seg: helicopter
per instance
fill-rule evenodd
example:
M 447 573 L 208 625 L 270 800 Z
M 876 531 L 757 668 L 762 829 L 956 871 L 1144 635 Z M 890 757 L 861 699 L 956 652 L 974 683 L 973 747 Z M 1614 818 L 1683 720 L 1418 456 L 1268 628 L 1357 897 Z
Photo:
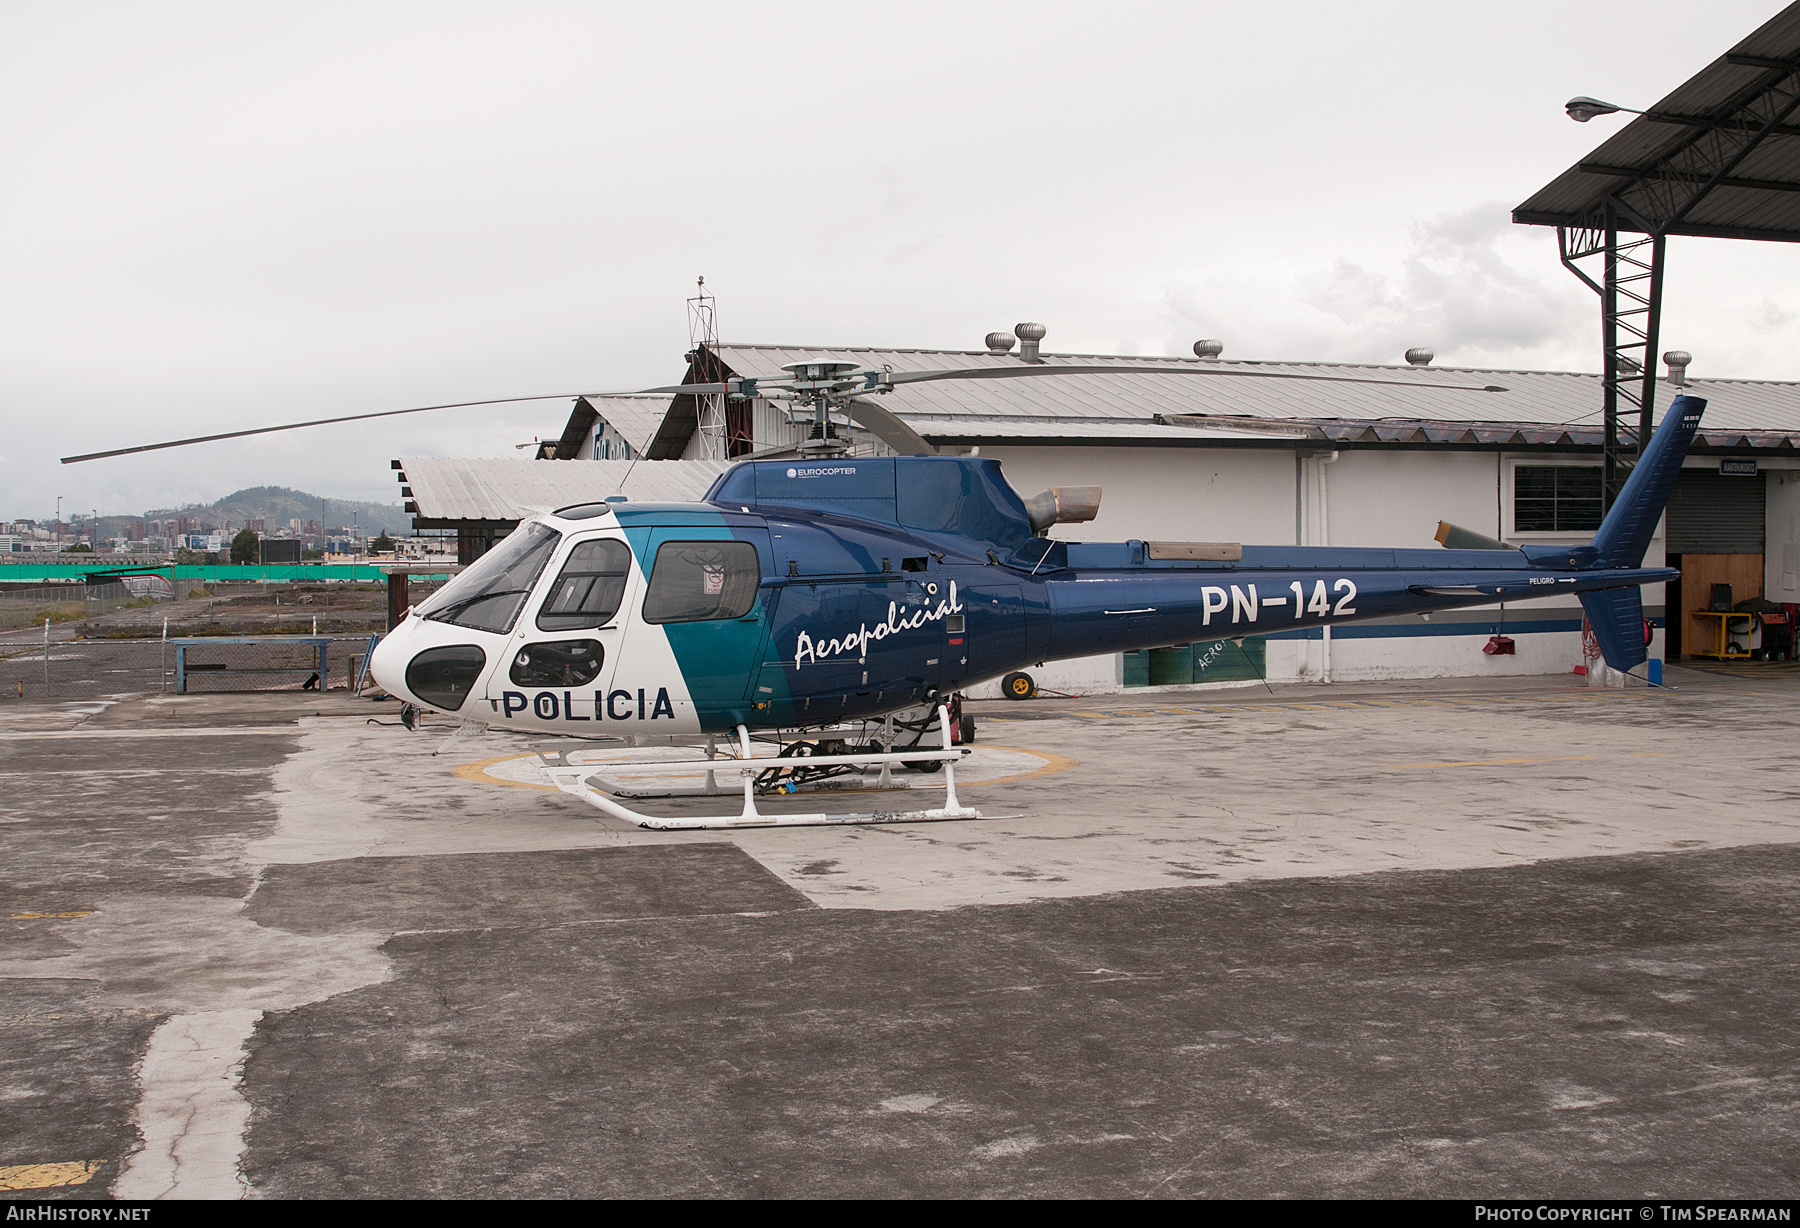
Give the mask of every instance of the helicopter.
M 800 362 L 786 378 L 679 385 L 645 392 L 793 400 L 811 434 L 783 456 L 745 459 L 719 477 L 699 503 L 640 503 L 613 496 L 536 513 L 416 608 L 375 647 L 368 669 L 388 693 L 476 728 L 625 743 L 706 738 L 706 758 L 653 764 L 658 772 L 706 772 L 705 793 L 724 793 L 717 776 L 738 776 L 744 805 L 736 815 L 656 817 L 631 808 L 613 778 L 643 764 L 596 764 L 581 752 L 539 751 L 540 768 L 555 787 L 639 827 L 684 828 L 907 822 L 983 817 L 957 800 L 954 765 L 966 755 L 952 713 L 962 689 L 1048 660 L 1211 641 L 1573 593 L 1580 598 L 1607 664 L 1624 673 L 1647 660 L 1640 585 L 1677 579 L 1678 570 L 1641 563 L 1706 405 L 1700 397 L 1677 396 L 1589 545 L 1507 545 L 1461 529 L 1446 539 L 1478 548 L 1384 549 L 1161 541 L 1065 542 L 1048 536 L 1055 525 L 1093 520 L 1101 501 L 1100 487 L 1060 487 L 1022 498 L 992 458 L 939 455 L 900 418 L 870 401 L 910 382 L 1152 370 L 1123 364 L 900 372 L 840 362 Z M 878 768 L 884 785 L 896 766 L 941 766 L 946 793 L 943 807 L 847 814 L 758 812 L 756 798 Z M 853 421 L 884 440 L 895 456 L 852 456 L 842 429 Z M 91 454 L 72 461 L 273 430 L 431 409 L 420 407 Z M 1363 377 L 1286 376 L 1349 382 L 1396 382 Z M 776 755 L 756 754 L 757 738 L 776 740 Z M 1505 388 L 1440 385 L 1453 391 L 1496 393 Z M 923 741 L 934 716 L 936 747 Z

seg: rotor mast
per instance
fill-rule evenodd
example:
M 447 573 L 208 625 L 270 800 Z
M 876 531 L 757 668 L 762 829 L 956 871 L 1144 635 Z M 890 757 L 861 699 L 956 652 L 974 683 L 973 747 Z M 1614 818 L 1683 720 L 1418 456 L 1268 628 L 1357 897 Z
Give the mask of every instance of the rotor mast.
M 796 446 L 804 456 L 837 456 L 847 453 L 850 446 L 846 436 L 851 420 L 847 412 L 853 389 L 863 386 L 867 381 L 856 362 L 823 360 L 784 364 L 782 369 L 792 373 L 789 387 L 796 406 L 788 412 L 790 421 L 805 433 Z

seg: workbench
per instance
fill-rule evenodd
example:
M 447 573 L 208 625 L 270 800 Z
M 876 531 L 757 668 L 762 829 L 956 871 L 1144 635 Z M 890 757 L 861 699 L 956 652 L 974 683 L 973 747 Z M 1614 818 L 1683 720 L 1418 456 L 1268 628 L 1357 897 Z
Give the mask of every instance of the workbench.
M 1690 622 L 1697 633 L 1693 636 L 1694 646 L 1687 647 L 1687 655 L 1723 660 L 1751 658 L 1750 642 L 1757 623 L 1758 615 L 1750 612 L 1694 611 L 1690 615 Z M 1732 633 L 1742 634 L 1745 647 L 1740 651 L 1732 651 L 1731 638 Z M 1731 620 L 1744 620 L 1737 628 L 1731 627 Z M 1704 650 L 1696 645 L 1709 642 L 1713 647 Z M 1715 620 L 1711 627 L 1707 628 L 1707 620 Z

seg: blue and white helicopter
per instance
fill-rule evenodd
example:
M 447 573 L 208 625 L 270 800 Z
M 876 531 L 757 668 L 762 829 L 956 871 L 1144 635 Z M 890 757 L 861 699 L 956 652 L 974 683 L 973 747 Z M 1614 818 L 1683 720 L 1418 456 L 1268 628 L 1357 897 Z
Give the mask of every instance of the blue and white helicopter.
M 1571 593 L 1578 594 L 1608 665 L 1626 672 L 1647 660 L 1640 585 L 1677 579 L 1679 571 L 1640 565 L 1706 404 L 1693 396 L 1677 397 L 1590 544 L 1441 550 L 1266 546 L 1197 542 L 1066 543 L 1047 536 L 1054 525 L 1093 519 L 1099 487 L 1060 488 L 1022 499 L 990 458 L 940 456 L 897 417 L 865 401 L 911 380 L 1132 371 L 1127 365 L 901 373 L 802 362 L 788 380 L 680 386 L 651 392 L 783 397 L 812 404 L 813 436 L 786 458 L 745 460 L 721 476 L 699 504 L 639 503 L 608 497 L 535 515 L 415 609 L 375 649 L 370 672 L 395 697 L 466 723 L 565 739 L 705 739 L 705 758 L 597 768 L 577 753 L 542 752 L 541 767 L 555 786 L 635 825 L 671 828 L 922 821 L 982 817 L 956 799 L 955 764 L 962 756 L 952 698 L 964 688 L 1050 660 L 1217 640 Z M 934 769 L 943 764 L 944 806 L 858 814 L 761 814 L 755 798 L 878 769 L 884 785 L 897 764 Z M 704 792 L 737 791 L 717 778 L 738 776 L 744 804 L 737 815 L 657 817 L 632 809 L 615 781 L 634 767 L 705 774 Z M 901 454 L 878 458 L 850 456 L 835 425 L 853 417 Z M 936 747 L 921 743 L 932 714 Z

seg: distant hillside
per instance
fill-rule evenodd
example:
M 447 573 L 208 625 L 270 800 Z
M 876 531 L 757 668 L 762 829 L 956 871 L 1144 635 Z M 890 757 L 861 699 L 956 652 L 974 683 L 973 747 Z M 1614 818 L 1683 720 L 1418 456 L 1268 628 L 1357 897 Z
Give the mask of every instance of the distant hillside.
M 239 490 L 208 505 L 147 511 L 145 518 L 156 519 L 178 514 L 210 513 L 239 525 L 250 519 L 266 519 L 271 531 L 292 519 L 319 520 L 328 527 L 354 523 L 366 533 L 411 531 L 411 520 L 398 504 L 388 505 L 373 502 L 333 499 L 283 487 L 263 486 Z

